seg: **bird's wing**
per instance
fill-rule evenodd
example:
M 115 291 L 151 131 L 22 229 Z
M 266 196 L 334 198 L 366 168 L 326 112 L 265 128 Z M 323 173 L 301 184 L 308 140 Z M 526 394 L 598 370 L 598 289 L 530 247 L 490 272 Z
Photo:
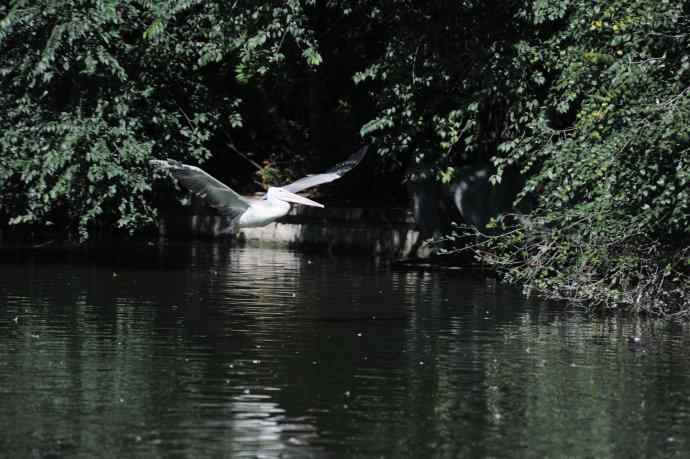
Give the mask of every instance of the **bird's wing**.
M 366 153 L 368 147 L 364 146 L 354 154 L 344 161 L 335 165 L 325 172 L 320 174 L 309 175 L 298 180 L 281 188 L 290 192 L 295 193 L 325 183 L 331 182 L 342 177 L 346 173 L 355 167 L 362 160 Z
M 234 217 L 244 212 L 251 205 L 248 201 L 227 186 L 204 171 L 197 167 L 181 163 L 177 161 L 168 159 L 169 160 L 150 160 L 151 165 L 170 171 L 175 178 L 184 186 L 203 199 L 211 206 L 219 210 L 220 214 L 230 217 Z

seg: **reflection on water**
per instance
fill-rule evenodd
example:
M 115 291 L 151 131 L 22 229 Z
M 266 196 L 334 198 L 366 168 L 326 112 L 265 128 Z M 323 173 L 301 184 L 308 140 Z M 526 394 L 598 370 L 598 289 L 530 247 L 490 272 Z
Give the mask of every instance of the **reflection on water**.
M 260 249 L 234 249 L 222 244 L 194 244 L 187 246 L 152 247 L 74 254 L 3 254 L 0 275 L 0 446 L 6 457 L 125 456 L 327 457 L 332 456 L 396 457 L 527 456 L 535 457 L 684 456 L 690 453 L 690 368 L 687 329 L 678 325 L 607 318 L 590 320 L 577 313 L 531 303 L 478 277 L 444 273 L 398 272 L 365 261 Z M 632 334 L 644 337 L 642 346 L 628 344 Z

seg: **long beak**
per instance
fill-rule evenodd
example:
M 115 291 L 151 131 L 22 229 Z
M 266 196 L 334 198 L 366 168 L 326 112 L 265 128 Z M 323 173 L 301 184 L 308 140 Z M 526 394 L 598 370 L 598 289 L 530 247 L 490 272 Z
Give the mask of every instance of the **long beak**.
M 282 200 L 298 204 L 322 208 L 324 208 L 324 205 L 297 194 L 292 193 L 285 190 L 282 190 L 279 196 Z

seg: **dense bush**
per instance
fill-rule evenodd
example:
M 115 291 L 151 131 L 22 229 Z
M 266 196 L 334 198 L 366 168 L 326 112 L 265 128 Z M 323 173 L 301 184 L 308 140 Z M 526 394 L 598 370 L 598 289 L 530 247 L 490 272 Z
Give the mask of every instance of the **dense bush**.
M 497 148 L 502 155 L 494 158 L 499 167 L 515 160 L 532 174 L 525 192 L 538 195 L 539 206 L 529 219 L 503 236 L 492 237 L 481 245 L 480 258 L 500 268 L 507 279 L 552 297 L 592 305 L 632 305 L 641 310 L 664 314 L 690 304 L 688 273 L 690 262 L 690 83 L 690 25 L 687 2 L 625 1 L 602 4 L 586 2 L 535 2 L 534 23 L 553 23 L 552 32 L 516 44 L 521 54 L 529 59 L 545 89 L 543 95 L 526 93 L 533 109 L 522 113 L 529 121 L 518 137 L 507 139 Z

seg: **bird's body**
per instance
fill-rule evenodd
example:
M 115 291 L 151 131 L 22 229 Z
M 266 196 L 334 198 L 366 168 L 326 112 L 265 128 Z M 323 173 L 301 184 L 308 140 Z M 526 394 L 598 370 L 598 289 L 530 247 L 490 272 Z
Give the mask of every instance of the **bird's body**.
M 250 227 L 259 227 L 264 226 L 284 216 L 290 211 L 291 205 L 287 202 L 275 199 L 261 199 L 250 202 L 250 206 L 245 212 L 240 215 L 237 223 L 239 228 Z
M 159 168 L 169 171 L 180 183 L 205 200 L 211 206 L 217 209 L 230 222 L 221 232 L 234 233 L 243 228 L 264 226 L 286 215 L 289 211 L 292 203 L 320 207 L 325 207 L 323 205 L 297 194 L 299 191 L 333 181 L 341 177 L 359 163 L 365 155 L 367 147 L 364 147 L 345 161 L 341 162 L 322 174 L 309 175 L 283 187 L 270 187 L 262 199 L 248 199 L 238 194 L 224 184 L 197 167 L 185 164 L 172 160 L 150 160 L 151 164 Z

